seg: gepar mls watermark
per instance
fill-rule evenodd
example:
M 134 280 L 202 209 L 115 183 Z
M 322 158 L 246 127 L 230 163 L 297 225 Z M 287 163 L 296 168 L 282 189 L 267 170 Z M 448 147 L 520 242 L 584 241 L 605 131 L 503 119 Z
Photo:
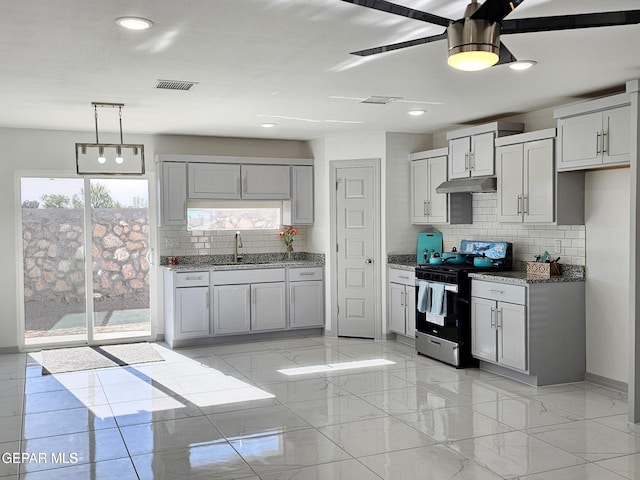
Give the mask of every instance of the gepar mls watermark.
M 22 452 L 4 452 L 1 457 L 2 464 L 53 464 L 74 465 L 78 463 L 79 459 L 78 453 L 74 452 L 40 452 L 36 453 Z

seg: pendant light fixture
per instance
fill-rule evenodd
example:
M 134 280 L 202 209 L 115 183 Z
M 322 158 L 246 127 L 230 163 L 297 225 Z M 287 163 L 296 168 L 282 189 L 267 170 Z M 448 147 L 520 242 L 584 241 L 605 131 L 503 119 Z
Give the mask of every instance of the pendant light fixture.
M 100 102 L 91 102 L 94 108 L 95 128 L 95 143 L 76 143 L 76 170 L 78 175 L 93 174 L 141 175 L 145 173 L 144 152 L 144 144 L 125 144 L 123 140 L 122 119 L 122 110 L 125 104 Z M 118 108 L 120 143 L 100 143 L 98 124 L 98 107 L 113 108 Z M 109 162 L 107 153 L 113 152 L 113 162 Z

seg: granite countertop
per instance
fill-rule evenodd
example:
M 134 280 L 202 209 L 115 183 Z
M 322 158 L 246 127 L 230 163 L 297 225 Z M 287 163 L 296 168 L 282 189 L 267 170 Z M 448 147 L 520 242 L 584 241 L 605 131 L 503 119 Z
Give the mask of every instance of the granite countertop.
M 173 272 L 214 271 L 237 270 L 260 269 L 265 269 L 291 267 L 311 267 L 324 266 L 324 261 L 304 260 L 295 260 L 289 261 L 281 260 L 283 261 L 262 262 L 252 263 L 244 262 L 225 264 L 214 264 L 210 263 L 190 264 L 166 265 L 161 266 Z
M 469 273 L 469 277 L 478 279 L 504 283 L 522 284 L 522 285 L 538 283 L 582 282 L 586 281 L 585 280 L 584 276 L 575 275 L 568 272 L 560 276 L 546 277 L 538 275 L 533 275 L 529 274 L 525 271 L 507 271 L 505 272 L 499 272 Z

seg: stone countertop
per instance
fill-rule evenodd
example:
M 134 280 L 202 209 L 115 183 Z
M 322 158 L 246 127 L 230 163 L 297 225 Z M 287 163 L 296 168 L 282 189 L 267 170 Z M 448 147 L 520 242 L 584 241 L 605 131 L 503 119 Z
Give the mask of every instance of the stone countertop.
M 560 276 L 544 277 L 537 275 L 533 275 L 529 274 L 525 271 L 505 271 L 507 272 L 486 273 L 469 273 L 469 277 L 482 280 L 486 280 L 503 283 L 522 284 L 522 285 L 538 283 L 549 283 L 572 282 L 584 282 L 585 280 L 584 276 L 573 275 L 565 274 Z
M 417 265 L 415 261 L 411 262 L 397 262 L 389 263 L 387 264 L 389 268 L 400 269 L 398 270 L 414 271 Z
M 265 269 L 291 267 L 320 267 L 324 266 L 324 262 L 319 260 L 294 260 L 290 261 L 282 260 L 280 261 L 265 262 L 247 263 L 243 262 L 227 264 L 206 264 L 208 263 L 194 264 L 162 265 L 162 267 L 170 271 L 179 272 L 212 271 L 238 270 L 259 269 Z

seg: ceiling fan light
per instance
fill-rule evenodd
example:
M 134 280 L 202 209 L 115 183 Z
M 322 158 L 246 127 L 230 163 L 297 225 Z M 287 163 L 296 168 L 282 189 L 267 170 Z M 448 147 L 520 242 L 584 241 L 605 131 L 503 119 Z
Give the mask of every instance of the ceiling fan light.
M 450 55 L 448 59 L 448 63 L 450 66 L 459 70 L 468 71 L 481 71 L 494 65 L 499 61 L 499 57 L 495 52 L 477 51 L 469 51 Z

